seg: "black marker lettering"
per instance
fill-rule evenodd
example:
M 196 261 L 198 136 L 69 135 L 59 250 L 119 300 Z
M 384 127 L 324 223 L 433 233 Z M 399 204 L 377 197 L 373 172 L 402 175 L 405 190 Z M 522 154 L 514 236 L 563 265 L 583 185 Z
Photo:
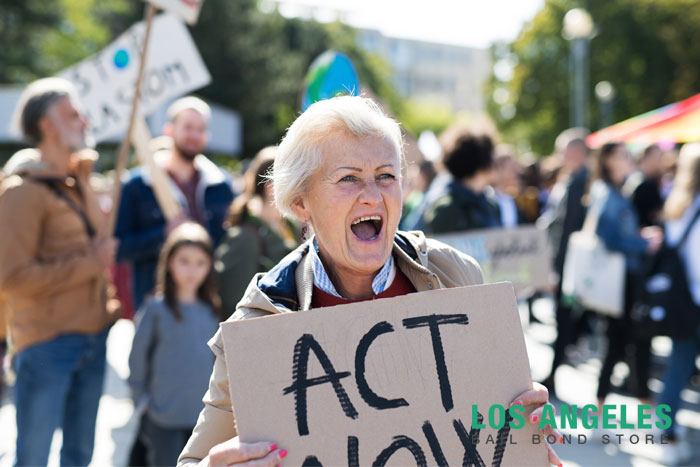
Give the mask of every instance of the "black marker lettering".
M 395 331 L 387 321 L 383 321 L 373 326 L 362 338 L 357 346 L 355 358 L 355 377 L 359 393 L 364 401 L 371 407 L 380 410 L 395 408 L 409 405 L 407 401 L 403 398 L 395 399 L 387 399 L 376 394 L 369 386 L 365 377 L 366 364 L 366 359 L 369 348 L 373 342 L 379 335 Z
M 422 430 L 427 440 L 432 453 L 437 465 L 441 467 L 449 467 L 445 457 L 433 428 L 429 421 L 427 421 L 422 425 Z
M 71 77 L 70 81 L 75 83 L 78 93 L 80 97 L 84 96 L 90 92 L 91 86 L 90 81 L 86 78 L 81 75 L 78 69 L 80 67 L 76 67 L 71 73 Z
M 189 82 L 190 78 L 187 72 L 186 67 L 183 66 L 182 62 L 179 61 L 172 64 L 171 67 L 177 69 L 180 73 L 184 82 Z
M 440 325 L 455 324 L 468 325 L 468 318 L 466 314 L 448 315 L 437 315 L 433 314 L 428 316 L 403 319 L 403 325 L 408 329 L 423 327 L 429 327 L 432 341 L 443 407 L 448 413 L 454 406 L 445 358 L 439 327 Z
M 357 437 L 352 436 L 348 436 L 347 443 L 347 449 L 348 467 L 359 467 L 359 441 Z
M 476 448 L 476 445 L 479 441 L 480 428 L 472 429 L 468 434 L 461 420 L 455 419 L 453 423 L 454 428 L 464 448 L 463 467 L 468 467 L 472 466 L 477 467 L 486 467 L 481 457 Z M 478 423 L 483 424 L 483 416 L 479 412 L 478 417 Z
M 327 355 L 311 334 L 305 334 L 297 340 L 294 350 L 292 384 L 284 389 L 283 394 L 287 395 L 294 392 L 296 417 L 299 435 L 304 436 L 309 434 L 307 415 L 307 388 L 327 383 L 331 383 L 341 406 L 346 416 L 353 419 L 358 418 L 358 413 L 349 399 L 340 381 L 343 378 L 350 376 L 350 372 L 336 372 Z M 307 379 L 309 353 L 310 349 L 314 352 L 324 371 L 326 376 Z
M 302 467 L 323 467 L 319 460 L 316 456 L 311 455 L 306 457 L 302 464 Z
M 88 60 L 93 64 L 95 69 L 97 70 L 98 74 L 103 81 L 108 81 L 110 77 L 104 67 L 103 62 L 103 54 L 101 53 L 95 56 L 91 59 Z
M 382 451 L 373 463 L 373 467 L 384 467 L 394 453 L 401 449 L 407 449 L 410 451 L 414 458 L 418 467 L 427 467 L 427 463 L 424 452 L 418 444 L 412 439 L 406 436 L 401 435 L 395 437 L 391 445 Z
M 508 439 L 508 436 L 511 428 L 510 425 L 512 418 L 508 410 L 505 413 L 505 425 L 498 431 L 496 445 L 492 462 L 492 467 L 500 467 L 505 450 Z

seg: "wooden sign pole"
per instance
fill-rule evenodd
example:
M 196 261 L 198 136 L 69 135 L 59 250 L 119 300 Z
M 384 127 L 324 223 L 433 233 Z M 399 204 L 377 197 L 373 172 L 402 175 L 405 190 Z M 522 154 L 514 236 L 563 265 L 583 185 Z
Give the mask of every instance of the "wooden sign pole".
M 130 117 L 127 132 L 120 146 L 116 159 L 114 179 L 114 186 L 112 196 L 112 209 L 109 215 L 105 235 L 109 237 L 113 236 L 116 223 L 116 219 L 118 211 L 122 188 L 122 175 L 127 166 L 129 150 L 139 101 L 147 56 L 148 45 L 152 27 L 153 20 L 156 12 L 156 7 L 149 3 L 147 9 L 145 26 L 145 30 L 138 73 L 135 85 Z
M 144 73 L 147 55 L 148 45 L 152 27 L 153 20 L 156 12 L 156 7 L 149 3 L 147 8 L 145 26 L 145 30 L 137 78 L 135 84 L 134 94 L 133 98 L 129 123 L 127 128 L 127 132 L 120 146 L 116 159 L 114 178 L 114 185 L 112 195 L 112 207 L 108 217 L 106 228 L 103 234 L 106 238 L 111 238 L 114 234 L 122 189 L 122 175 L 127 166 L 130 143 L 135 119 L 137 114 L 137 110 Z M 101 277 L 96 281 L 95 296 L 99 301 L 102 296 L 104 287 L 105 278 Z
M 153 192 L 167 222 L 182 216 L 182 208 L 174 196 L 170 187 L 170 183 L 169 178 L 165 170 L 160 166 L 156 162 L 153 151 L 150 146 L 150 142 L 152 138 L 148 127 L 145 120 L 141 115 L 135 119 L 132 137 L 132 143 L 141 164 L 147 168 L 151 176 Z

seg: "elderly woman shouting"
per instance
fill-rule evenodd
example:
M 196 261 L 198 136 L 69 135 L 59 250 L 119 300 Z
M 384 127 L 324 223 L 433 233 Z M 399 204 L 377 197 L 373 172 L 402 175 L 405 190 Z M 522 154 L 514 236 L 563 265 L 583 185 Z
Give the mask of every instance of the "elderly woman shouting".
M 482 280 L 481 270 L 473 259 L 418 232 L 397 232 L 402 207 L 401 170 L 403 161 L 402 138 L 398 123 L 387 117 L 370 99 L 345 96 L 315 103 L 292 124 L 280 145 L 273 172 L 275 203 L 284 216 L 293 216 L 311 228 L 314 235 L 268 272 L 254 277 L 231 320 L 239 320 L 279 313 L 295 312 L 357 301 L 390 297 L 433 289 L 480 284 Z M 180 465 L 194 464 L 203 460 L 211 465 L 277 465 L 288 451 L 264 440 L 252 444 L 239 442 L 234 424 L 221 331 L 209 342 L 216 358 L 209 389 L 204 398 L 205 405 L 192 436 L 180 457 Z M 542 406 L 547 403 L 548 395 L 545 387 L 539 385 L 515 398 L 518 403 Z M 554 451 L 550 448 L 550 462 L 561 464 Z M 537 419 L 543 410 L 539 406 L 530 417 Z

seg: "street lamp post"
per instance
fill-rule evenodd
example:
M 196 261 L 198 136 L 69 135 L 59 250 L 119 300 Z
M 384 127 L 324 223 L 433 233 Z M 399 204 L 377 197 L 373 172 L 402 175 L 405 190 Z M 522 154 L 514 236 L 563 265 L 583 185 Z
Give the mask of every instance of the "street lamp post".
M 601 81 L 595 85 L 595 93 L 598 101 L 599 115 L 599 125 L 601 129 L 611 125 L 613 120 L 613 110 L 615 94 L 615 88 L 609 81 Z
M 575 127 L 587 127 L 588 121 L 589 74 L 588 59 L 588 46 L 594 32 L 594 26 L 590 14 L 582 8 L 576 8 L 567 12 L 564 18 L 563 36 L 572 43 L 569 58 L 570 88 L 570 126 Z

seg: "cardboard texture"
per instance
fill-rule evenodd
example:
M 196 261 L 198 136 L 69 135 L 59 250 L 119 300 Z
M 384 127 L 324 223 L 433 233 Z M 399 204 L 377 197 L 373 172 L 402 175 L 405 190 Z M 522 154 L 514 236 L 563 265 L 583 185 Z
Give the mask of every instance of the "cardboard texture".
M 517 395 L 531 387 L 529 362 L 511 283 L 496 284 L 431 291 L 304 312 L 283 314 L 222 324 L 233 407 L 240 439 L 245 442 L 270 441 L 289 451 L 282 465 L 513 465 L 548 465 L 546 445 L 532 443 L 532 435 L 540 432 L 528 422 L 523 428 L 500 432 L 489 426 L 489 409 L 494 403 L 506 407 Z M 487 428 L 472 429 L 472 407 L 476 404 Z M 503 419 L 500 411 L 493 424 Z
M 442 235 L 436 235 L 431 237 L 443 242 L 475 258 L 482 268 L 485 283 L 494 283 L 504 281 L 512 282 L 519 295 L 542 289 L 547 289 L 553 285 L 552 279 L 553 275 L 552 268 L 551 251 L 546 232 L 534 226 L 525 226 L 512 229 L 488 229 Z

